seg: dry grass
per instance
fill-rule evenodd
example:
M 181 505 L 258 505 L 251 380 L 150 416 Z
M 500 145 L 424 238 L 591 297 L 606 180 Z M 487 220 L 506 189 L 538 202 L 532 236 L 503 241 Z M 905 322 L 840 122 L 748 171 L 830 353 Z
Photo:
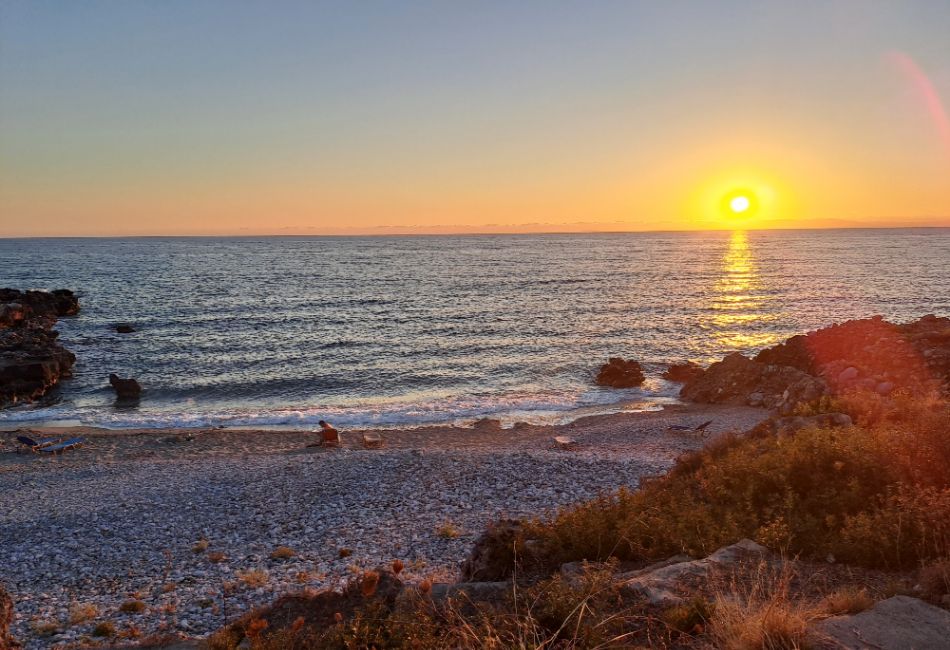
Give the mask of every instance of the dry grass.
M 348 548 L 340 548 L 338 551 L 338 559 L 344 559 L 352 555 L 352 550 Z
M 789 598 L 792 569 L 788 564 L 778 567 L 761 564 L 752 574 L 751 579 L 740 581 L 734 580 L 717 594 L 715 610 L 710 622 L 709 632 L 717 648 L 724 650 L 803 650 L 811 647 L 808 630 L 810 624 L 821 617 L 821 608 L 802 601 L 795 601 Z
M 856 614 L 871 608 L 874 604 L 874 600 L 865 588 L 861 588 L 851 585 L 837 590 L 823 599 L 821 603 L 822 609 L 831 616 Z
M 30 626 L 35 634 L 40 637 L 47 637 L 59 633 L 61 630 L 61 626 L 58 621 L 46 619 L 31 620 Z
M 226 560 L 227 556 L 222 552 L 217 551 L 208 553 L 206 557 L 210 562 L 215 563 L 220 563 Z
M 296 551 L 289 547 L 285 546 L 279 546 L 270 553 L 270 558 L 273 560 L 289 560 L 297 555 Z
M 70 625 L 77 625 L 93 619 L 98 615 L 98 607 L 92 603 L 77 603 L 70 604 L 68 616 Z
M 454 524 L 452 522 L 446 521 L 439 526 L 436 530 L 436 533 L 439 538 L 446 539 L 454 539 L 460 537 L 462 533 L 460 529 Z
M 192 551 L 197 554 L 203 553 L 208 549 L 209 545 L 209 541 L 205 539 L 201 539 L 194 543 L 192 547 Z
M 124 602 L 120 605 L 119 610 L 124 613 L 141 613 L 145 611 L 146 607 L 145 603 L 139 600 L 129 600 Z
M 236 576 L 239 581 L 248 587 L 255 588 L 263 586 L 267 584 L 269 579 L 269 575 L 264 569 L 250 569 L 245 571 L 237 571 Z
M 104 621 L 97 624 L 91 634 L 96 637 L 111 637 L 116 635 L 116 627 L 112 622 Z

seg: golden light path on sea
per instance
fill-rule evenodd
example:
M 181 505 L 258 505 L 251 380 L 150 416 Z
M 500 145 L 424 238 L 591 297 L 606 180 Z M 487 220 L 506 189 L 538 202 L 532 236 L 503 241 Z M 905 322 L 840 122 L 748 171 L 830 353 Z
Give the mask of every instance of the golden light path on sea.
M 750 244 L 746 231 L 737 230 L 732 233 L 720 264 L 720 275 L 715 284 L 711 306 L 713 313 L 710 319 L 710 328 L 721 343 L 738 350 L 771 345 L 779 339 L 776 333 L 757 330 L 756 326 L 775 319 L 777 315 L 771 312 L 753 248 Z

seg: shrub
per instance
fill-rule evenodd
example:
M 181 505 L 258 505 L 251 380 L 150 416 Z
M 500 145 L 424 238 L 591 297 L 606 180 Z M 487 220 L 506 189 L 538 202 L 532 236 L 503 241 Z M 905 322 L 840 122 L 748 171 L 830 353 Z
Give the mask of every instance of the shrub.
M 140 613 L 145 611 L 146 607 L 145 603 L 139 600 L 129 600 L 124 602 L 120 605 L 119 610 L 124 613 Z
M 111 622 L 105 621 L 97 624 L 91 634 L 96 637 L 111 637 L 116 635 L 116 626 Z
M 256 588 L 267 584 L 269 577 L 267 572 L 261 569 L 252 569 L 244 571 L 237 571 L 236 574 L 237 579 L 248 587 Z
M 624 490 L 561 510 L 552 519 L 529 522 L 522 537 L 535 540 L 533 558 L 544 570 L 553 570 L 562 563 L 584 559 L 601 560 L 614 555 L 623 560 L 661 559 L 680 552 L 701 557 L 744 536 L 791 553 L 823 558 L 830 553 L 840 560 L 871 567 L 899 568 L 950 555 L 950 407 L 925 400 L 920 403 L 903 401 L 903 411 L 890 413 L 876 424 L 860 427 L 799 430 L 794 436 L 728 437 L 703 450 L 682 458 L 667 476 L 647 482 L 637 493 Z
M 287 560 L 296 556 L 298 554 L 292 548 L 285 546 L 279 546 L 270 553 L 270 558 L 274 560 Z
M 92 603 L 72 603 L 69 608 L 69 621 L 71 625 L 81 624 L 94 618 L 98 615 L 98 607 Z
M 451 522 L 446 521 L 439 526 L 436 531 L 437 536 L 443 539 L 453 539 L 458 538 L 461 534 L 460 529 Z

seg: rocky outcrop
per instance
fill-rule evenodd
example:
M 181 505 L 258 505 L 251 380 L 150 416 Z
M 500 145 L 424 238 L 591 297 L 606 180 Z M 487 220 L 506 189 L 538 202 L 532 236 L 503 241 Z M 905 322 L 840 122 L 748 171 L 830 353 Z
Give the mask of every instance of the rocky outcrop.
M 601 367 L 596 378 L 596 384 L 616 388 L 629 388 L 639 386 L 644 382 L 645 378 L 641 365 L 636 360 L 626 360 L 614 357 L 609 359 L 607 363 Z
M 828 392 L 827 383 L 794 367 L 767 364 L 754 361 L 738 353 L 733 353 L 721 361 L 713 364 L 700 376 L 686 384 L 679 394 L 684 398 L 695 402 L 758 406 L 775 409 L 782 413 L 790 413 L 798 403 L 816 400 Z
M 122 378 L 113 373 L 109 375 L 109 381 L 116 393 L 118 400 L 135 400 L 139 398 L 143 389 L 138 382 L 133 378 Z
M 833 392 L 838 393 L 854 389 L 872 390 L 885 395 L 897 389 L 920 392 L 938 388 L 946 393 L 950 388 L 950 318 L 940 318 L 932 314 L 905 324 L 893 324 L 878 316 L 836 324 L 804 335 L 794 336 L 783 343 L 761 351 L 753 360 L 765 364 L 789 366 L 825 380 Z
M 777 409 L 782 414 L 789 414 L 798 403 L 812 401 L 826 394 L 835 395 L 857 390 L 876 392 L 885 396 L 899 390 L 914 393 L 938 391 L 950 396 L 950 318 L 941 318 L 931 314 L 906 324 L 891 324 L 879 316 L 832 325 L 807 334 L 794 336 L 781 344 L 762 350 L 752 360 L 734 353 L 687 382 L 680 393 L 682 397 L 698 402 L 740 404 Z
M 868 648 L 883 650 L 904 650 L 908 648 L 922 650 L 947 648 L 950 644 L 950 612 L 933 606 L 921 600 L 905 596 L 894 596 L 877 604 L 870 609 L 854 615 L 833 617 L 820 622 L 813 627 L 824 647 L 846 650 L 862 650 Z
M 52 329 L 58 318 L 78 314 L 79 306 L 78 300 L 70 290 L 59 290 L 51 292 L 31 291 L 22 292 L 14 289 L 0 289 L 0 408 L 34 401 L 41 398 L 63 378 L 69 377 L 76 357 L 57 342 L 58 332 Z
M 0 650 L 12 650 L 19 647 L 16 641 L 11 635 L 9 630 L 13 619 L 13 601 L 1 585 L 0 587 Z
M 671 364 L 668 368 L 662 375 L 663 379 L 680 383 L 686 383 L 695 379 L 702 375 L 705 370 L 698 364 L 690 360 L 685 362 Z

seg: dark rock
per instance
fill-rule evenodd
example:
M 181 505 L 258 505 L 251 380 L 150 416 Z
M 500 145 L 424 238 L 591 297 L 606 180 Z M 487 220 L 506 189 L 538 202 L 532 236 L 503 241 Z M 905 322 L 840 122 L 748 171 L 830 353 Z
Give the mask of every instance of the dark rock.
M 679 394 L 684 398 L 695 402 L 710 403 L 719 403 L 739 405 L 754 404 L 777 410 L 783 413 L 790 413 L 797 404 L 812 402 L 828 392 L 824 381 L 790 366 L 777 366 L 756 362 L 738 353 L 732 353 L 720 362 L 713 364 L 701 375 L 684 385 Z
M 625 360 L 621 358 L 610 358 L 607 363 L 601 367 L 596 378 L 596 384 L 616 388 L 629 388 L 641 385 L 645 378 L 640 364 L 634 360 Z
M 512 574 L 516 561 L 526 553 L 523 537 L 523 526 L 520 521 L 508 519 L 490 524 L 486 530 L 476 541 L 469 556 L 462 564 L 462 578 L 464 582 L 498 582 L 507 580 Z
M 12 599 L 0 584 L 0 650 L 12 650 L 20 647 L 16 640 L 12 636 L 9 630 L 13 620 L 14 611 Z
M 132 333 L 136 331 L 134 327 L 130 324 L 126 323 L 120 323 L 115 326 L 115 331 L 118 333 Z
M 501 427 L 501 421 L 496 419 L 490 418 L 485 417 L 475 421 L 473 424 L 473 428 L 480 430 L 493 429 L 497 429 Z
M 506 581 L 491 582 L 438 583 L 431 586 L 430 599 L 436 603 L 450 600 L 459 601 L 463 604 L 470 602 L 495 603 L 503 602 L 513 591 L 513 583 Z
M 52 329 L 58 317 L 77 314 L 79 308 L 77 299 L 70 291 L 60 290 L 51 292 L 33 291 L 22 292 L 14 289 L 0 289 L 0 408 L 39 400 L 63 378 L 69 377 L 76 357 L 57 342 L 58 332 Z
M 686 383 L 696 378 L 702 374 L 704 370 L 699 364 L 689 361 L 671 364 L 661 377 L 671 381 L 682 383 Z
M 894 596 L 877 604 L 869 610 L 853 615 L 829 618 L 814 625 L 814 630 L 824 643 L 822 647 L 854 650 L 873 648 L 880 650 L 927 649 L 937 649 L 950 647 L 950 613 L 918 599 L 905 596 Z
M 114 389 L 118 398 L 124 400 L 131 400 L 138 399 L 142 392 L 142 388 L 134 378 L 121 378 L 114 373 L 109 375 L 109 382 Z

